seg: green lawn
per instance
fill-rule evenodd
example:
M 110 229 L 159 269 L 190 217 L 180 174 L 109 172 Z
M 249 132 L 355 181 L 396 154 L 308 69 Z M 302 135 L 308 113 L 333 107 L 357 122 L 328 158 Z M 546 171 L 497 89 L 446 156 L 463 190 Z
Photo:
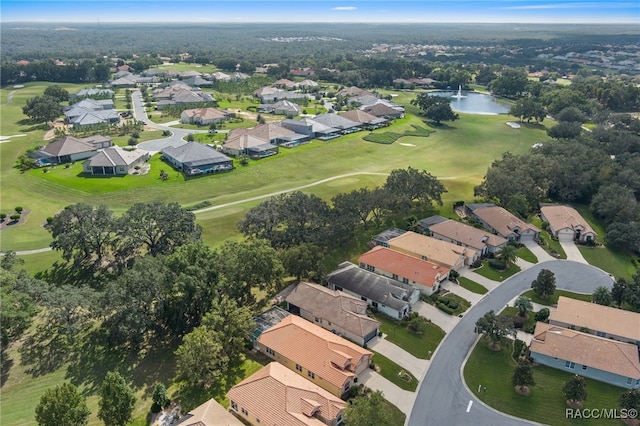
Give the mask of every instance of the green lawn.
M 394 425 L 404 425 L 406 420 L 406 415 L 399 409 L 394 405 L 385 399 L 383 404 L 386 412 L 390 413 L 392 421 Z
M 533 263 L 538 263 L 538 259 L 525 245 L 517 250 L 516 255 L 520 258 L 528 262 Z
M 449 300 L 454 300 L 458 302 L 458 308 L 454 310 L 454 312 L 450 315 L 456 316 L 466 311 L 471 306 L 470 302 L 460 296 L 453 293 L 449 293 L 439 298 L 440 301 Z
M 536 321 L 535 318 L 535 311 L 530 311 L 525 318 L 521 317 L 524 321 L 523 330 L 531 329 L 535 328 Z M 500 312 L 499 316 L 519 316 L 519 312 L 515 307 L 511 306 L 507 306 Z
M 485 287 L 478 283 L 465 277 L 459 276 L 457 280 L 460 286 L 474 293 L 481 294 L 485 294 L 489 291 Z
M 413 375 L 389 359 L 374 351 L 372 361 L 377 368 L 379 374 L 402 389 L 413 392 L 417 389 L 418 380 Z
M 597 247 L 593 248 L 584 246 L 578 246 L 578 248 L 585 259 L 588 263 L 601 269 L 613 275 L 615 279 L 624 278 L 631 281 L 632 275 L 639 273 L 637 268 L 632 263 L 631 258 L 628 254 L 613 250 L 606 247 Z
M 419 335 L 410 331 L 399 322 L 383 314 L 375 314 L 375 319 L 381 322 L 381 331 L 388 336 L 385 338 L 418 358 L 425 359 L 429 359 L 445 335 L 444 331 L 434 324 L 429 322 L 425 324 L 423 334 Z
M 489 279 L 500 282 L 521 271 L 517 265 L 513 264 L 509 265 L 504 271 L 500 271 L 490 267 L 487 261 L 484 261 L 482 267 L 473 271 Z
M 549 306 L 557 304 L 558 299 L 560 296 L 591 302 L 591 294 L 583 294 L 562 290 L 556 289 L 552 295 L 547 299 L 543 299 L 538 296 L 533 290 L 526 291 L 523 295 L 530 298 L 532 302 L 547 306 Z
M 489 350 L 485 340 L 481 339 L 473 351 L 464 368 L 464 378 L 468 386 L 481 401 L 502 412 L 537 422 L 556 426 L 573 425 L 621 425 L 619 420 L 604 421 L 600 419 L 568 419 L 565 415 L 566 404 L 562 389 L 563 383 L 571 377 L 571 373 L 543 366 L 534 366 L 533 373 L 536 385 L 532 387 L 530 396 L 517 395 L 511 383 L 511 378 L 516 363 L 511 359 L 512 344 L 498 352 Z M 588 396 L 583 408 L 618 409 L 618 398 L 624 389 L 586 378 Z M 477 392 L 479 386 L 486 387 L 486 391 Z
M 16 158 L 29 147 L 42 144 L 43 130 L 36 130 L 39 126 L 15 124 L 23 118 L 21 108 L 28 98 L 40 94 L 47 84 L 29 83 L 28 87 L 16 91 L 12 105 L 1 104 L 0 119 L 3 133 L 13 134 L 26 131 L 29 135 L 13 142 L 0 144 L 0 174 L 3 184 L 0 205 L 19 205 L 28 199 L 33 211 L 28 222 L 20 227 L 19 236 L 15 229 L 2 231 L 2 250 L 23 250 L 44 247 L 50 242 L 49 235 L 40 227 L 40 223 L 69 204 L 79 202 L 92 204 L 103 203 L 121 211 L 135 202 L 158 201 L 175 201 L 186 205 L 208 200 L 214 205 L 293 187 L 337 175 L 356 172 L 387 173 L 396 168 L 412 167 L 426 170 L 441 179 L 447 188 L 440 213 L 447 216 L 453 201 L 471 197 L 474 188 L 481 180 L 492 161 L 506 151 L 516 154 L 526 152 L 532 144 L 545 137 L 544 130 L 523 128 L 514 135 L 503 123 L 511 118 L 507 116 L 479 116 L 460 114 L 461 119 L 448 126 L 440 127 L 427 137 L 405 136 L 403 142 L 410 146 L 397 144 L 385 145 L 368 143 L 362 139 L 367 133 L 359 132 L 325 142 L 316 141 L 290 150 L 281 150 L 280 154 L 223 175 L 213 175 L 187 181 L 158 182 L 154 184 L 117 185 L 106 191 L 97 179 L 55 179 L 42 174 L 22 173 L 12 168 Z M 218 244 L 218 237 L 229 238 L 237 235 L 235 224 L 229 229 L 221 229 L 238 218 L 238 207 L 234 206 L 211 215 L 198 215 L 198 222 L 207 230 L 205 243 Z M 373 179 L 353 176 L 318 187 L 309 188 L 308 192 L 319 193 L 329 199 L 339 191 L 356 189 L 361 185 L 379 185 L 385 181 L 383 175 Z M 385 130 L 401 133 L 425 126 L 421 118 L 408 113 L 406 118 L 398 120 Z M 407 103 L 416 95 L 409 92 L 401 92 L 396 100 Z M 0 99 L 6 99 L 8 89 L 0 89 Z M 408 112 L 416 109 L 407 104 Z M 473 152 L 473 155 L 459 155 L 465 152 Z M 83 87 L 76 84 L 74 91 Z M 138 190 L 144 185 L 145 191 Z

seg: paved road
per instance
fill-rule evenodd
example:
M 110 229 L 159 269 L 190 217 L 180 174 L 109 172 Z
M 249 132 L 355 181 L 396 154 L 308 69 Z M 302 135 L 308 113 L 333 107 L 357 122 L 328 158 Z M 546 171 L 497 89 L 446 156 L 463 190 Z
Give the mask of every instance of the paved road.
M 466 386 L 461 377 L 463 365 L 478 336 L 474 332 L 475 322 L 488 311 L 493 310 L 499 312 L 513 297 L 529 288 L 541 269 L 549 269 L 555 273 L 558 287 L 564 289 L 577 292 L 590 293 L 600 285 L 611 287 L 613 283 L 612 279 L 604 272 L 589 265 L 568 261 L 558 261 L 554 260 L 538 264 L 512 277 L 493 290 L 468 311 L 459 323 L 445 338 L 432 358 L 430 367 L 421 381 L 411 415 L 406 423 L 411 426 L 442 425 L 508 426 L 533 424 L 528 421 L 512 417 L 496 411 L 480 402 Z M 468 406 L 473 402 L 468 412 Z M 565 413 L 558 413 L 559 417 Z

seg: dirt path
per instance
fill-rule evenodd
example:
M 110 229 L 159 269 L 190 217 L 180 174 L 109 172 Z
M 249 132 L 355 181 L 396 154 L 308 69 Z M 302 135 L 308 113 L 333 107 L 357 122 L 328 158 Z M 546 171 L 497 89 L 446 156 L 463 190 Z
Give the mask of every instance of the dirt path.
M 11 91 L 8 95 L 7 101 L 7 105 L 12 104 L 12 99 L 15 92 L 15 90 Z

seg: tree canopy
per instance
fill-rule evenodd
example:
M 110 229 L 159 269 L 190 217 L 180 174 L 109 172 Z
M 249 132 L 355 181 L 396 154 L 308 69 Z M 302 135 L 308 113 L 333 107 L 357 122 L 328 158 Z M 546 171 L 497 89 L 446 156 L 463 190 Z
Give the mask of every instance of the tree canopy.
M 475 329 L 476 333 L 485 335 L 489 338 L 491 346 L 494 348 L 499 348 L 500 344 L 504 343 L 505 339 L 509 336 L 515 335 L 515 331 L 512 320 L 505 316 L 497 316 L 493 310 L 488 312 L 476 322 Z
M 459 118 L 458 114 L 454 113 L 450 106 L 451 101 L 448 97 L 430 95 L 427 93 L 420 93 L 411 103 L 418 106 L 419 108 L 423 110 L 425 116 L 439 124 L 442 121 L 453 121 Z
M 114 371 L 109 371 L 106 375 L 101 387 L 100 393 L 98 418 L 102 420 L 106 426 L 125 426 L 132 418 L 133 411 L 136 401 L 134 393 L 121 374 Z
M 47 389 L 41 397 L 39 402 L 35 410 L 35 420 L 39 426 L 82 426 L 87 424 L 90 413 L 85 400 L 75 385 L 65 382 L 54 388 Z
M 376 391 L 368 395 L 361 396 L 354 399 L 351 404 L 346 407 L 344 414 L 345 422 L 352 426 L 369 426 L 373 425 L 380 426 L 393 426 L 393 420 L 384 405 L 384 397 L 380 391 Z
M 555 282 L 556 284 L 555 274 L 551 271 L 546 269 L 542 269 L 539 273 L 536 279 L 531 283 L 531 287 L 537 295 L 544 299 L 546 299 L 551 296 L 554 292 L 556 288 Z

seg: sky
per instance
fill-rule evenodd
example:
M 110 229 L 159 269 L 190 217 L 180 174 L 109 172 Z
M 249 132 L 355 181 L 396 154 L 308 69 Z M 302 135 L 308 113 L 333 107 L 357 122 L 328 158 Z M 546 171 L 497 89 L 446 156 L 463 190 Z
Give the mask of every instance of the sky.
M 0 22 L 53 22 L 64 23 L 97 22 L 158 22 L 191 23 L 224 22 L 232 23 L 275 22 L 422 23 L 561 23 L 636 24 L 640 25 L 640 0 L 623 1 L 567 0 L 562 1 L 544 0 L 498 0 L 492 1 L 474 0 L 347 0 L 343 1 L 327 0 L 298 0 L 294 1 L 250 0 L 73 0 L 66 1 L 17 0 L 0 0 Z

